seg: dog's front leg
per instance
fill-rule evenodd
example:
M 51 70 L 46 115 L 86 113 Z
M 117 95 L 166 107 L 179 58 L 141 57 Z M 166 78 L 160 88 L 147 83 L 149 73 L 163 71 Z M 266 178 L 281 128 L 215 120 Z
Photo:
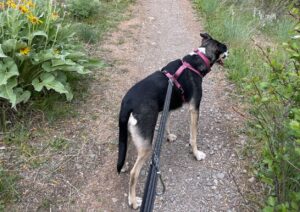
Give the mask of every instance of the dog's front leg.
M 195 107 L 194 104 L 190 104 L 190 108 L 189 109 L 191 118 L 190 125 L 190 145 L 191 143 L 193 153 L 197 160 L 201 160 L 205 159 L 206 155 L 201 151 L 198 150 L 197 145 L 197 134 L 199 115 L 199 108 Z

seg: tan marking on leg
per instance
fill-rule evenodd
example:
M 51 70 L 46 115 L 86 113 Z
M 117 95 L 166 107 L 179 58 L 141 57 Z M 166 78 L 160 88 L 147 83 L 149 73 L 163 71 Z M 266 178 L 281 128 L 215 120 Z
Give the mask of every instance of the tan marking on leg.
M 141 198 L 137 197 L 136 196 L 136 187 L 138 176 L 139 178 L 140 171 L 144 163 L 147 159 L 151 152 L 151 142 L 146 140 L 141 136 L 137 127 L 137 121 L 131 113 L 129 124 L 128 123 L 129 130 L 131 134 L 132 140 L 137 150 L 138 154 L 136 161 L 131 171 L 130 170 L 129 191 L 128 200 L 129 204 L 132 208 L 137 209 L 141 206 L 142 200 L 141 202 Z
M 189 109 L 191 118 L 190 125 L 190 145 L 191 143 L 193 153 L 197 160 L 201 160 L 205 159 L 206 156 L 205 153 L 202 152 L 198 150 L 197 145 L 197 132 L 198 126 L 199 114 L 199 110 L 195 109 L 193 105 L 191 104 Z
M 144 163 L 150 154 L 151 152 L 151 148 L 147 149 L 139 149 L 138 152 L 138 156 L 134 166 L 130 172 L 129 190 L 129 194 L 128 198 L 129 204 L 133 209 L 138 209 L 141 205 L 141 201 L 139 197 L 136 197 L 136 186 L 140 171 Z
M 174 142 L 177 138 L 177 136 L 176 135 L 171 133 L 170 128 L 170 114 L 167 121 L 166 129 L 167 131 L 167 141 Z

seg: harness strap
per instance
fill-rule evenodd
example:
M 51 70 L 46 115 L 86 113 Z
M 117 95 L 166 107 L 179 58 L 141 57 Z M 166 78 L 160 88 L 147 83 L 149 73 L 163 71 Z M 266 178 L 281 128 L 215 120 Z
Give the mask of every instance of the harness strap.
M 201 58 L 205 63 L 208 69 L 210 70 L 210 66 L 211 67 L 209 59 L 200 51 L 197 49 L 193 52 L 197 53 L 198 56 L 201 57 Z
M 189 64 L 189 63 L 182 60 L 182 64 L 177 70 L 174 75 L 171 74 L 165 70 L 163 72 L 174 84 L 177 88 L 181 91 L 182 97 L 183 102 L 185 102 L 184 91 L 181 85 L 178 81 L 177 79 L 179 78 L 185 69 L 188 69 L 195 73 L 202 78 L 204 77 L 200 72 Z M 210 62 L 208 58 L 200 51 L 198 49 L 194 51 L 198 56 L 202 58 L 205 64 L 210 71 Z
M 202 78 L 205 77 L 202 74 L 188 63 L 184 61 L 181 62 L 183 63 L 175 73 L 174 76 L 177 80 L 178 79 L 184 70 L 187 68 L 189 69 L 198 75 Z

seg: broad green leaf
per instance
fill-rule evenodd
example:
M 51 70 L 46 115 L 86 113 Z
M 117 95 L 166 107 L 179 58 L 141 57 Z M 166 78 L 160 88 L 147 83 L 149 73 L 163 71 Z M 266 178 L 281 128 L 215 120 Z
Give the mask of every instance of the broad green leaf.
M 53 59 L 52 62 L 52 67 L 60 66 L 65 65 L 76 66 L 77 64 L 71 60 L 69 59 L 64 60 L 58 59 Z
M 266 212 L 273 212 L 274 211 L 273 207 L 270 207 L 268 206 L 266 207 L 261 211 Z
M 49 50 L 44 50 L 39 52 L 39 53 L 33 55 L 33 57 L 32 64 L 35 65 L 40 64 L 44 62 L 48 61 L 52 59 L 57 58 L 57 57 L 54 53 L 52 49 L 47 49 Z
M 40 76 L 32 81 L 32 85 L 33 85 L 35 90 L 37 91 L 41 91 L 45 86 L 47 90 L 48 90 L 52 89 L 59 93 L 64 94 L 68 93 L 68 90 L 66 90 L 65 86 L 60 82 L 56 79 L 54 75 L 50 73 L 42 73 Z
M 75 60 L 79 59 L 86 58 L 86 55 L 84 53 L 77 51 L 79 52 L 72 52 L 66 56 L 66 59 L 70 59 Z
M 17 102 L 17 97 L 14 91 L 14 89 L 17 85 L 17 79 L 15 78 L 10 78 L 5 85 L 1 85 L 0 88 L 0 97 L 1 97 L 8 100 L 12 105 L 12 107 L 15 107 Z
M 88 63 L 84 63 L 84 67 L 88 69 L 98 68 L 102 68 L 106 66 L 106 63 L 105 65 L 104 61 L 92 59 L 91 59 L 86 62 Z
M 82 66 L 78 64 L 74 65 L 64 65 L 52 67 L 51 63 L 49 62 L 45 62 L 47 63 L 43 63 L 42 68 L 47 72 L 52 72 L 60 70 L 61 71 L 76 72 L 80 74 L 86 74 L 90 73 L 90 71 L 86 69 Z
M 274 197 L 272 196 L 271 195 L 268 199 L 268 205 L 271 206 L 275 206 L 276 201 Z
M 25 103 L 28 101 L 31 95 L 31 92 L 29 91 L 25 91 L 21 88 L 17 88 L 15 89 L 14 90 L 15 94 L 16 92 L 16 104 L 18 104 L 22 102 Z
M 66 98 L 69 102 L 70 101 L 73 99 L 73 93 L 70 85 L 68 84 L 70 83 L 66 83 L 65 88 L 68 92 L 66 94 L 65 92 Z
M 0 61 L 0 85 L 5 85 L 7 82 L 7 80 L 14 76 L 18 76 L 19 75 L 18 68 L 13 59 L 9 58 L 6 58 L 2 60 L 4 61 Z
M 3 51 L 7 53 L 10 52 L 14 51 L 16 48 L 17 40 L 15 39 L 8 39 L 10 40 L 5 40 L 2 45 L 2 47 Z
M 35 38 L 34 37 L 38 36 L 42 36 L 46 38 L 47 39 L 48 39 L 48 35 L 43 31 L 35 31 L 37 32 L 33 32 L 29 37 L 31 41 Z
M 7 56 L 3 53 L 2 46 L 0 43 L 0 58 L 6 58 Z

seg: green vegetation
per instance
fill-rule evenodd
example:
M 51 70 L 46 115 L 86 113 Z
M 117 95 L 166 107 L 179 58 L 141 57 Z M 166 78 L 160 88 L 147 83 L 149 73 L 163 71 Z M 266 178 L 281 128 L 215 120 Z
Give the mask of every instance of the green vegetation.
M 75 15 L 72 16 L 72 19 L 77 21 L 73 28 L 77 35 L 80 40 L 84 42 L 93 44 L 99 42 L 103 37 L 107 31 L 115 26 L 124 16 L 124 9 L 126 9 L 130 3 L 134 2 L 134 0 L 113 0 L 109 1 L 105 0 L 100 1 L 91 1 L 91 5 L 95 4 L 97 8 L 98 6 L 97 12 L 90 13 L 88 7 L 87 9 L 86 1 L 82 0 L 68 0 L 67 8 L 73 15 L 73 4 L 77 4 L 78 10 L 86 10 L 82 13 L 88 14 L 90 15 L 79 17 Z
M 1 25 L 0 30 L 0 68 L 0 97 L 10 102 L 13 108 L 19 103 L 26 102 L 35 95 L 46 95 L 54 91 L 65 95 L 68 101 L 73 98 L 72 88 L 69 83 L 69 76 L 73 74 L 85 74 L 89 73 L 88 68 L 93 67 L 93 63 L 76 44 L 74 37 L 74 33 L 68 29 L 70 26 L 64 22 L 59 11 L 53 3 L 53 1 L 34 3 L 31 1 L 20 1 L 19 3 L 12 1 L 6 1 L 5 6 L 0 14 L 0 21 Z
M 81 41 L 91 44 L 95 44 L 103 38 L 106 32 L 114 27 L 124 16 L 124 12 L 133 0 L 94 0 L 90 1 L 74 0 L 59 1 L 45 0 L 41 1 L 23 0 L 0 0 L 0 145 L 1 149 L 0 166 L 0 212 L 8 204 L 18 199 L 19 195 L 17 183 L 20 178 L 19 173 L 23 166 L 32 169 L 39 167 L 49 159 L 43 153 L 44 151 L 59 152 L 67 151 L 69 144 L 69 140 L 62 138 L 48 139 L 44 141 L 45 145 L 38 146 L 32 141 L 45 136 L 44 132 L 38 127 L 45 122 L 52 123 L 59 118 L 73 117 L 77 115 L 74 105 L 80 100 L 84 100 L 91 78 L 90 69 L 102 67 L 101 59 L 94 60 L 89 57 L 84 48 Z M 93 49 L 98 47 L 93 45 Z
M 263 211 L 299 211 L 300 201 L 300 112 L 300 76 L 299 72 L 300 62 L 300 36 L 299 32 L 300 24 L 299 9 L 288 7 L 289 1 L 269 1 L 269 6 L 257 4 L 262 1 L 242 1 L 194 0 L 195 5 L 206 19 L 206 29 L 214 36 L 228 44 L 230 48 L 230 56 L 226 64 L 229 79 L 239 86 L 239 92 L 243 94 L 245 101 L 249 108 L 250 119 L 248 123 L 248 134 L 251 141 L 254 137 L 255 142 L 249 142 L 259 160 L 253 165 L 256 169 L 257 177 L 267 186 L 266 193 L 266 200 L 263 207 Z M 287 15 L 290 10 L 294 17 Z
M 70 11 L 71 15 L 77 18 L 82 19 L 95 16 L 98 12 L 99 10 L 100 4 L 99 0 L 92 0 L 88 1 L 84 0 L 69 0 L 68 3 L 68 10 Z

